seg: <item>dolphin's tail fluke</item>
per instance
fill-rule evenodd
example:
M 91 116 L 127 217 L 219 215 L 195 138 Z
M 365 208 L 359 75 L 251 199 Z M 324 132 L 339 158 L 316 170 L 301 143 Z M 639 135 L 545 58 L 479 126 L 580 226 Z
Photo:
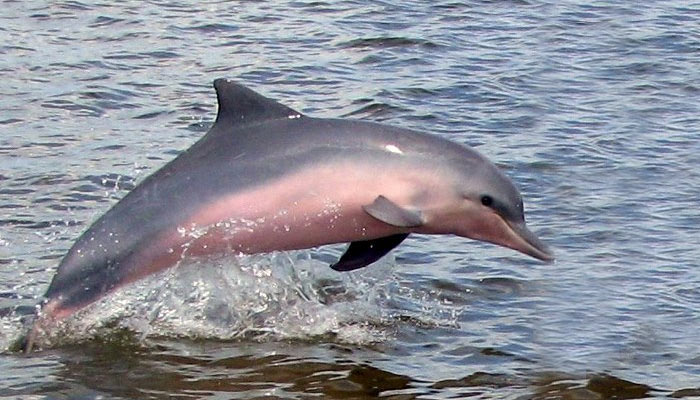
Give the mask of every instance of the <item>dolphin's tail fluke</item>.
M 23 334 L 14 341 L 10 346 L 8 350 L 12 352 L 21 352 L 26 354 L 31 352 L 33 349 L 33 333 L 34 331 L 32 327 L 28 333 Z
M 24 331 L 8 348 L 8 351 L 13 352 L 21 352 L 26 354 L 31 352 L 35 347 L 35 340 L 38 333 L 39 327 L 36 325 L 39 319 L 38 314 L 35 314 L 28 317 L 24 324 L 29 326 L 29 329 Z
M 25 321 L 25 325 L 29 327 L 25 332 L 14 341 L 8 350 L 15 352 L 21 352 L 28 354 L 41 346 L 41 337 L 44 332 L 64 316 L 63 314 L 55 312 L 58 310 L 58 302 L 43 301 L 37 308 L 37 313 L 27 315 L 27 319 Z

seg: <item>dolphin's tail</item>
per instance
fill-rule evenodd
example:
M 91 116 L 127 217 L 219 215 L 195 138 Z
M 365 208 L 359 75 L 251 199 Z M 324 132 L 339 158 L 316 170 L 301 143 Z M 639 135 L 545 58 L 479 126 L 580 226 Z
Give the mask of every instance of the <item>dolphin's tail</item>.
M 31 352 L 37 348 L 37 341 L 45 330 L 59 319 L 54 312 L 56 308 L 57 304 L 52 302 L 42 301 L 36 308 L 36 312 L 32 314 L 28 314 L 24 322 L 29 328 L 12 343 L 8 350 L 15 352 L 22 352 L 26 354 Z
M 31 352 L 33 348 L 33 337 L 34 329 L 32 328 L 28 333 L 23 334 L 14 341 L 10 346 L 8 350 L 12 352 L 21 352 L 26 354 Z
M 29 329 L 24 331 L 19 337 L 15 339 L 13 343 L 8 347 L 8 351 L 13 352 L 17 352 L 30 353 L 34 349 L 35 339 L 38 333 L 38 322 L 39 318 L 38 314 L 34 314 L 29 316 L 24 322 L 25 326 L 28 325 Z

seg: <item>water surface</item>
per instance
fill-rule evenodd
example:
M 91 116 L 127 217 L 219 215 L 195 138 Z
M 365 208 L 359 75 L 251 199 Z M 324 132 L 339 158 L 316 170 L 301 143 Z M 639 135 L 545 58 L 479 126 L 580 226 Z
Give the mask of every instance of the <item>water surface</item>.
M 365 398 L 571 398 L 596 399 L 700 396 L 700 211 L 700 3 L 691 1 L 599 2 L 514 1 L 254 2 L 3 2 L 0 24 L 0 344 L 0 396 L 15 398 Z M 25 356 L 9 351 L 54 273 L 57 263 L 83 230 L 142 179 L 199 139 L 213 122 L 216 105 L 211 82 L 218 77 L 234 78 L 297 110 L 314 116 L 360 118 L 425 131 L 476 147 L 504 169 L 524 194 L 529 225 L 557 251 L 556 264 L 542 264 L 505 249 L 450 237 L 414 237 L 377 265 L 347 275 L 326 268 L 344 249 L 340 246 L 266 255 L 192 260 L 107 298 L 56 332 L 48 349 Z

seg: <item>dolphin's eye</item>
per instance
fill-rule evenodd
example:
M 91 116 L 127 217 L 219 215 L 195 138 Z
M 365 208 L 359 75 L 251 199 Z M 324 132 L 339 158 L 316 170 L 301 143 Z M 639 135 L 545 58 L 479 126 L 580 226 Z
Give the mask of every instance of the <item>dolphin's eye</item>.
M 481 198 L 481 202 L 483 206 L 489 207 L 493 205 L 493 199 L 491 196 L 487 195 L 482 195 Z

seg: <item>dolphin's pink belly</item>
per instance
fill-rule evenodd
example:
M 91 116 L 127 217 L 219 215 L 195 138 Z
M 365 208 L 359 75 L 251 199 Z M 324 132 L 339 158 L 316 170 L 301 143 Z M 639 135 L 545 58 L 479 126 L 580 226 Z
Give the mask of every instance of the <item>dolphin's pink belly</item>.
M 364 214 L 360 207 L 356 207 L 351 213 L 349 209 L 346 215 L 331 215 L 315 216 L 299 215 L 277 218 L 267 223 L 263 217 L 255 220 L 238 220 L 216 224 L 208 229 L 205 233 L 182 244 L 188 255 L 195 256 L 232 251 L 240 253 L 251 254 L 282 250 L 302 249 L 321 245 L 359 240 L 367 240 L 392 234 L 397 232 L 396 228 L 382 223 Z
M 409 203 L 416 194 L 413 189 L 418 185 L 407 185 L 401 169 L 397 167 L 395 175 L 384 172 L 379 179 L 375 169 L 346 164 L 337 164 L 324 167 L 304 170 L 246 191 L 236 192 L 205 205 L 191 217 L 175 229 L 166 233 L 143 253 L 142 261 L 154 264 L 148 270 L 165 268 L 175 263 L 183 256 L 200 256 L 227 252 L 251 254 L 281 250 L 301 249 L 327 244 L 373 239 L 399 233 L 400 229 L 377 220 L 363 211 L 362 206 L 371 203 L 380 194 L 387 195 L 399 202 Z

